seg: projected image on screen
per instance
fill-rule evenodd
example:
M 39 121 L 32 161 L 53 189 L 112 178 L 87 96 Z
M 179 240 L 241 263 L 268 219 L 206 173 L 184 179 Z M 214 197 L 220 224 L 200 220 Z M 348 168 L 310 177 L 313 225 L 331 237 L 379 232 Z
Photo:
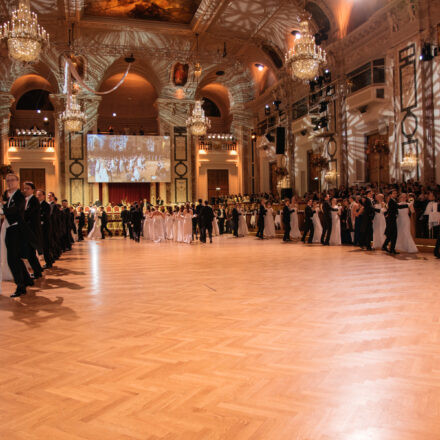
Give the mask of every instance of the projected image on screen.
M 88 182 L 170 182 L 170 136 L 127 136 L 105 135 L 88 135 Z

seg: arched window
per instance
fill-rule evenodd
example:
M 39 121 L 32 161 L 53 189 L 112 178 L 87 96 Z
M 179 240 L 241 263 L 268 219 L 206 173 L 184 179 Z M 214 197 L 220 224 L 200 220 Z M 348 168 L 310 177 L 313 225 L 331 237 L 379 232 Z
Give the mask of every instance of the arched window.
M 29 91 L 22 95 L 18 101 L 16 106 L 16 110 L 38 110 L 53 111 L 54 109 L 52 104 L 49 98 L 49 91 L 38 89 Z
M 206 117 L 221 117 L 221 113 L 218 107 L 213 101 L 208 98 L 204 97 L 203 100 L 204 101 L 202 107 L 205 112 Z

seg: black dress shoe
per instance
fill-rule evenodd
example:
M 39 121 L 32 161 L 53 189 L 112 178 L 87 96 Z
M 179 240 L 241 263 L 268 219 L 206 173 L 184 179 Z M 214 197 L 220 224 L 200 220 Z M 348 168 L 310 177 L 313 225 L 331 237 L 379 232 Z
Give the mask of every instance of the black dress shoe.
M 387 252 L 389 252 L 388 248 L 384 246 L 382 246 L 382 251 Z
M 36 280 L 42 277 L 42 273 L 35 273 L 30 275 L 31 279 Z
M 16 291 L 9 297 L 14 298 L 19 297 L 25 295 L 26 293 L 26 288 L 24 287 L 17 287 Z
M 27 280 L 29 281 L 25 281 L 25 286 L 28 287 L 34 286 L 34 281 L 31 279 Z
M 390 250 L 389 252 L 394 255 L 396 255 L 400 254 L 400 253 L 394 250 Z

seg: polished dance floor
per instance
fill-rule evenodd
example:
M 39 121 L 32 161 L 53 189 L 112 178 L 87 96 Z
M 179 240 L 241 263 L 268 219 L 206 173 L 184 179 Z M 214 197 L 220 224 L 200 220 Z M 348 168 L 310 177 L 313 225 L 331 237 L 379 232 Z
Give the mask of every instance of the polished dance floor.
M 20 300 L 9 299 L 14 286 L 4 282 L 0 304 L 0 439 L 9 440 L 150 440 L 207 439 L 258 440 L 440 440 L 440 262 L 427 254 L 391 257 L 380 252 L 369 253 L 350 248 L 284 244 L 279 240 L 260 242 L 254 238 L 238 239 L 224 237 L 209 245 L 135 243 L 121 238 L 77 244 L 47 277 Z

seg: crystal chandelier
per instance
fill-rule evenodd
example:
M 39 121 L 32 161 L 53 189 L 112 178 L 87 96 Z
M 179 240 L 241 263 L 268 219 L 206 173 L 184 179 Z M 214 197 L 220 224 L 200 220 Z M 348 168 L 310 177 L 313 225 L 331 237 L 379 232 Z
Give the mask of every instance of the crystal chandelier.
M 329 184 L 336 184 L 337 178 L 337 174 L 336 170 L 330 170 L 325 173 L 324 178 L 325 182 Z
M 415 154 L 411 153 L 405 155 L 400 163 L 401 170 L 405 173 L 411 173 L 416 169 L 417 165 L 417 158 Z
M 211 127 L 211 121 L 205 116 L 205 112 L 202 108 L 202 100 L 196 100 L 195 105 L 193 111 L 191 115 L 187 120 L 187 126 L 191 131 L 193 135 L 201 136 L 206 134 L 207 130 Z
M 322 48 L 316 45 L 315 39 L 309 29 L 309 20 L 303 19 L 300 23 L 300 30 L 296 37 L 294 45 L 286 54 L 286 65 L 291 72 L 293 78 L 297 78 L 304 81 L 309 81 L 314 79 L 318 74 L 320 65 L 326 63 L 326 53 Z
M 37 15 L 30 10 L 29 0 L 20 0 L 18 9 L 13 11 L 11 21 L 6 23 L 0 27 L 0 37 L 7 40 L 10 57 L 16 60 L 24 62 L 32 62 L 38 60 L 42 47 L 49 43 L 49 34 L 38 24 Z
M 80 106 L 77 102 L 76 97 L 77 96 L 73 95 L 67 99 L 66 109 L 61 116 L 61 119 L 64 124 L 65 131 L 69 133 L 73 132 L 77 132 L 81 131 L 84 124 L 86 120 L 84 112 L 83 113 Z

